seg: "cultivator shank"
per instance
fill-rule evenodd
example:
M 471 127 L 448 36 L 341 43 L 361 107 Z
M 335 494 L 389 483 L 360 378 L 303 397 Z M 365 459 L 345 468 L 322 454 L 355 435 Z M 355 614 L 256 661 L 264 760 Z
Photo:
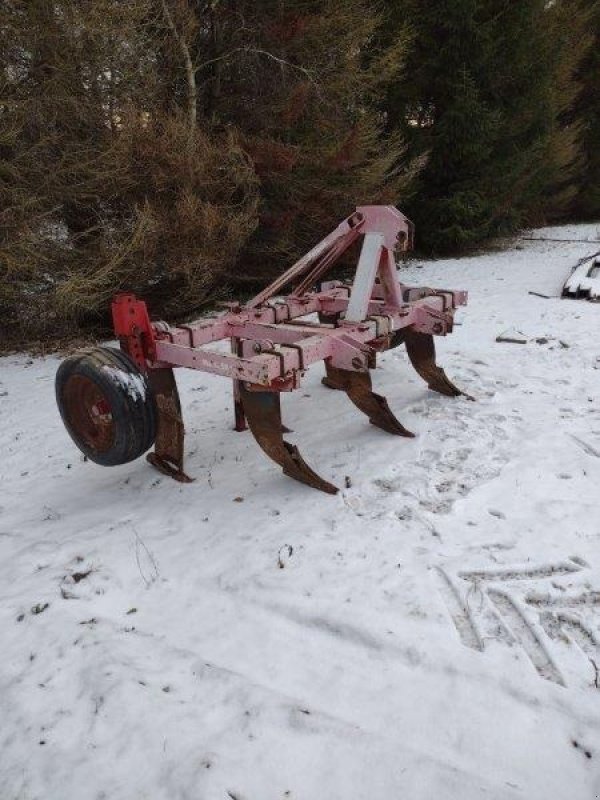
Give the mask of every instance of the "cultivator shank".
M 395 207 L 360 207 L 334 231 L 267 288 L 243 306 L 232 302 L 222 315 L 175 327 L 163 322 L 151 322 L 144 302 L 127 293 L 116 296 L 113 302 L 114 327 L 123 350 L 146 379 L 157 413 L 155 452 L 147 457 L 154 466 L 180 480 L 188 480 L 183 468 L 183 423 L 173 367 L 185 367 L 228 377 L 234 381 L 235 429 L 244 430 L 247 424 L 263 451 L 281 467 L 286 475 L 330 494 L 338 489 L 318 476 L 304 461 L 297 448 L 282 438 L 287 430 L 281 420 L 280 393 L 298 389 L 308 366 L 323 360 L 326 369 L 325 386 L 344 391 L 355 406 L 376 426 L 394 435 L 413 436 L 396 418 L 384 397 L 372 392 L 370 372 L 375 366 L 376 354 L 404 343 L 411 363 L 432 390 L 451 396 L 463 394 L 436 364 L 433 337 L 451 333 L 455 307 L 466 304 L 467 292 L 408 287 L 399 282 L 395 254 L 412 248 L 413 226 Z M 353 284 L 333 280 L 315 287 L 336 262 L 360 237 L 364 240 Z M 210 347 L 221 341 L 229 345 L 227 349 Z

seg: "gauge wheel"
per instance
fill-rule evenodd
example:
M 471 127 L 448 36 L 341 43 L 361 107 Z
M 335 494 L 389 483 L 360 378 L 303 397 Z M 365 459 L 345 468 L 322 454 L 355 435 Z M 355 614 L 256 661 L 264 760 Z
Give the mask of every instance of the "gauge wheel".
M 133 461 L 147 451 L 155 442 L 157 426 L 157 410 L 153 391 L 146 377 L 129 357 L 119 349 L 108 347 L 95 347 L 78 351 L 63 361 L 57 371 L 55 384 L 57 404 L 67 431 L 79 449 L 92 461 L 103 466 L 115 466 Z

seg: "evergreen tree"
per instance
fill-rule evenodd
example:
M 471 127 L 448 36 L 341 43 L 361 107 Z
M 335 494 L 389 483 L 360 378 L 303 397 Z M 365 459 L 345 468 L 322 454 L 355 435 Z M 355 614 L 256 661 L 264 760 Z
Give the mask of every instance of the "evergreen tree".
M 407 61 L 404 80 L 390 87 L 387 103 L 390 127 L 402 130 L 412 156 L 427 155 L 427 163 L 417 179 L 414 196 L 407 210 L 416 224 L 419 245 L 435 251 L 481 239 L 489 233 L 490 209 L 482 182 L 498 136 L 499 119 L 495 110 L 486 103 L 481 83 L 485 53 L 479 0 L 453 0 L 447 3 L 436 0 L 407 0 L 399 4 L 391 3 L 395 19 L 409 22 L 414 36 L 413 45 Z
M 590 42 L 578 70 L 578 78 L 581 85 L 581 91 L 572 116 L 573 120 L 579 123 L 579 144 L 581 148 L 582 159 L 578 192 L 573 204 L 575 213 L 578 218 L 600 220 L 600 3 L 596 0 L 579 0 L 581 8 L 587 19 Z M 576 42 L 575 47 L 580 48 L 582 42 Z
M 376 107 L 386 82 L 398 76 L 405 44 L 402 39 L 371 54 L 381 18 L 368 0 L 268 0 L 233 0 L 226 4 L 212 4 L 208 26 L 199 28 L 198 48 L 205 55 L 198 71 L 204 113 L 213 125 L 238 128 L 261 181 L 260 224 L 245 253 L 245 265 L 251 265 L 250 279 L 272 276 L 307 248 L 358 203 L 398 202 L 408 178 L 397 166 L 403 165 L 402 145 L 397 135 L 384 136 L 382 117 Z
M 416 183 L 416 192 L 407 209 L 417 225 L 418 246 L 436 252 L 453 251 L 524 224 L 541 221 L 551 209 L 555 214 L 569 202 L 567 188 L 576 153 L 574 132 L 561 126 L 558 119 L 578 92 L 573 76 L 576 53 L 571 46 L 573 25 L 565 29 L 557 25 L 557 12 L 544 0 L 521 0 L 500 5 L 493 0 L 403 0 L 389 3 L 392 25 L 410 23 L 415 38 L 402 82 L 390 86 L 386 102 L 391 128 L 402 131 L 412 157 L 427 154 L 428 160 Z
M 536 104 L 539 124 L 537 144 L 530 162 L 523 167 L 524 185 L 530 193 L 524 195 L 524 222 L 538 224 L 565 219 L 571 212 L 584 164 L 584 154 L 581 142 L 582 126 L 576 111 L 582 88 L 580 66 L 585 59 L 593 43 L 592 17 L 588 10 L 580 0 L 555 0 L 546 4 L 543 14 L 543 26 L 536 31 L 541 34 L 539 52 L 546 67 L 543 73 L 547 78 L 537 86 L 539 94 L 533 92 L 532 99 Z M 524 106 L 522 114 L 526 117 L 527 112 Z

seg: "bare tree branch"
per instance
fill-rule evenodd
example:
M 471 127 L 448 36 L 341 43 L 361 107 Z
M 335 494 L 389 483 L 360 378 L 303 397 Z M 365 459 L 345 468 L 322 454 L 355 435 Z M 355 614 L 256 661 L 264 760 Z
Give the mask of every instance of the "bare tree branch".
M 248 53 L 262 55 L 280 64 L 291 68 L 304 74 L 310 82 L 316 85 L 313 75 L 309 70 L 301 66 L 288 61 L 264 49 L 247 46 L 242 47 L 238 47 L 226 53 L 212 59 L 206 61 L 196 66 L 195 71 L 197 72 L 208 66 L 221 61 L 228 60 L 238 53 Z
M 178 31 L 170 11 L 168 4 L 168 0 L 162 0 L 162 7 L 168 25 L 173 35 L 179 46 L 183 59 L 186 71 L 187 85 L 188 112 L 189 132 L 189 145 L 191 150 L 197 122 L 197 95 L 196 74 L 190 52 L 189 48 L 184 38 Z

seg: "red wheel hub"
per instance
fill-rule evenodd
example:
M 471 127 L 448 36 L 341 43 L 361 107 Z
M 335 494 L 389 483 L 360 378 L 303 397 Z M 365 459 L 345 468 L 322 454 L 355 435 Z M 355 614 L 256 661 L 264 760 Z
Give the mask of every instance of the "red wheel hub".
M 89 447 L 98 452 L 107 452 L 114 442 L 115 428 L 111 407 L 100 386 L 86 376 L 74 375 L 66 383 L 63 392 L 67 421 L 75 436 L 81 440 Z

